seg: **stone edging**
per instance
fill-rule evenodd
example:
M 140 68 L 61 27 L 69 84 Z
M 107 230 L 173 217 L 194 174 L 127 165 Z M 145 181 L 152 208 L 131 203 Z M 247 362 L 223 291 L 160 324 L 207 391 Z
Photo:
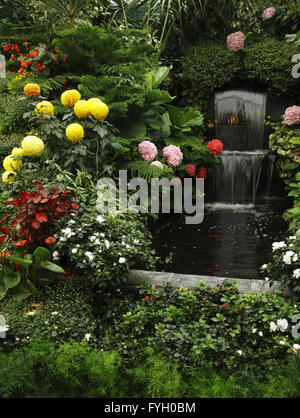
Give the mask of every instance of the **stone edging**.
M 230 282 L 237 282 L 237 288 L 240 293 L 252 292 L 257 294 L 264 292 L 272 292 L 277 289 L 280 289 L 280 285 L 277 281 L 271 288 L 264 280 L 248 279 L 242 279 L 224 278 L 213 276 L 208 276 L 194 275 L 160 272 L 136 270 L 132 270 L 128 279 L 127 284 L 136 286 L 145 282 L 149 284 L 154 285 L 157 287 L 163 287 L 168 283 L 175 287 L 193 288 L 201 281 L 214 288 L 219 284 L 221 284 L 225 281 Z M 283 292 L 285 296 L 291 296 L 291 294 L 286 288 Z

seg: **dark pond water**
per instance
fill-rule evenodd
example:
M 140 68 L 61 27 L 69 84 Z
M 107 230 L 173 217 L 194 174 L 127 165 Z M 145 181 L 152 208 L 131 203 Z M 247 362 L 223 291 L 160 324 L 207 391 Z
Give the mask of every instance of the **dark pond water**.
M 288 207 L 285 199 L 276 198 L 256 205 L 236 205 L 216 204 L 206 205 L 204 220 L 200 225 L 186 225 L 184 217 L 180 215 L 160 215 L 159 220 L 152 225 L 153 245 L 157 253 L 163 260 L 159 270 L 185 274 L 209 275 L 222 277 L 239 278 L 259 278 L 259 267 L 269 261 L 272 253 L 272 242 L 283 239 L 286 231 L 286 224 L 282 217 L 283 212 Z

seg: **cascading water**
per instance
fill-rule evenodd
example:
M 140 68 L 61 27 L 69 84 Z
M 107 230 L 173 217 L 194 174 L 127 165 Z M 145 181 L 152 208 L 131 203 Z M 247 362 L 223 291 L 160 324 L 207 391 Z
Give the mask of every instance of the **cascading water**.
M 220 166 L 214 174 L 212 181 L 216 197 L 218 202 L 224 202 L 246 204 L 255 203 L 257 189 L 258 187 L 263 162 L 266 157 L 266 152 L 262 151 L 258 152 L 253 152 L 225 151 L 221 158 L 222 162 Z
M 216 137 L 223 142 L 225 151 L 221 157 L 222 162 L 213 177 L 211 186 L 214 191 L 213 201 L 222 202 L 245 204 L 255 203 L 263 165 L 271 166 L 274 162 L 268 150 L 263 150 L 264 134 L 264 123 L 266 111 L 266 94 L 258 92 L 251 92 L 239 89 L 215 93 L 215 105 Z M 273 170 L 273 166 L 267 171 L 268 175 L 272 174 Z M 270 189 L 270 178 L 267 182 L 267 189 Z

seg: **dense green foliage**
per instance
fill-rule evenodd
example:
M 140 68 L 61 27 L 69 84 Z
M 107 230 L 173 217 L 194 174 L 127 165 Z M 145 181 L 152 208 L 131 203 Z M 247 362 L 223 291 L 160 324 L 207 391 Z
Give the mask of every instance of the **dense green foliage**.
M 297 125 L 288 126 L 282 121 L 274 123 L 267 121 L 268 125 L 272 128 L 272 132 L 269 138 L 269 143 L 270 149 L 278 154 L 277 168 L 280 176 L 285 182 L 287 194 L 294 201 L 293 207 L 286 211 L 285 218 L 289 223 L 289 230 L 292 234 L 296 234 L 299 239 L 300 215 L 300 182 L 299 165 L 300 142 L 299 129 Z
M 216 366 L 227 366 L 238 368 L 243 364 L 251 362 L 262 365 L 274 358 L 284 358 L 296 340 L 290 338 L 290 324 L 283 335 L 281 331 L 273 333 L 270 328 L 270 322 L 283 318 L 290 319 L 297 311 L 297 306 L 286 300 L 280 294 L 239 294 L 236 288 L 228 283 L 213 289 L 203 284 L 192 290 L 181 288 L 177 289 L 168 286 L 161 290 L 156 289 L 146 286 L 140 290 L 141 298 L 133 305 L 129 306 L 125 314 L 116 316 L 112 333 L 108 332 L 104 340 L 108 347 L 115 347 L 129 359 L 133 358 L 140 344 L 150 346 L 170 359 L 177 359 L 186 364 L 190 364 L 195 357 L 201 362 L 210 362 Z M 285 340 L 284 345 L 279 341 Z
M 7 350 L 13 347 L 23 346 L 36 339 L 44 339 L 56 342 L 68 341 L 72 339 L 75 341 L 81 341 L 88 332 L 95 335 L 96 321 L 93 315 L 93 295 L 89 281 L 68 281 L 61 275 L 54 287 L 46 287 L 38 302 L 34 303 L 32 299 L 23 300 L 11 299 L 1 303 L 1 310 L 5 317 L 10 329 L 6 339 L 1 341 L 1 347 Z
M 188 50 L 185 56 L 181 58 L 182 72 L 177 77 L 180 79 L 183 89 L 189 89 L 189 96 L 196 98 L 199 93 L 204 94 L 211 93 L 217 88 L 237 85 L 247 79 L 247 85 L 249 88 L 249 81 L 267 88 L 267 90 L 276 94 L 295 96 L 300 94 L 299 84 L 297 80 L 292 77 L 292 57 L 299 52 L 297 47 L 289 45 L 285 42 L 272 39 L 264 38 L 254 43 L 247 44 L 241 54 L 236 54 L 231 52 L 226 48 L 226 44 L 214 43 L 201 43 Z
M 112 398 L 243 398 L 251 397 L 256 398 L 299 398 L 299 357 L 295 356 L 284 362 L 279 363 L 273 371 L 264 374 L 263 378 L 258 379 L 248 368 L 238 371 L 231 372 L 230 376 L 207 365 L 199 369 L 196 365 L 190 368 L 185 367 L 176 362 L 166 362 L 160 355 L 148 349 L 139 358 L 135 365 L 129 368 L 125 367 L 119 355 L 113 351 L 104 351 L 100 352 L 90 348 L 86 343 L 72 342 L 62 344 L 58 350 L 53 343 L 46 341 L 34 341 L 25 350 L 17 349 L 7 355 L 0 352 L 0 397 L 21 397 L 25 398 L 40 397 L 61 397 L 82 398 L 89 397 Z

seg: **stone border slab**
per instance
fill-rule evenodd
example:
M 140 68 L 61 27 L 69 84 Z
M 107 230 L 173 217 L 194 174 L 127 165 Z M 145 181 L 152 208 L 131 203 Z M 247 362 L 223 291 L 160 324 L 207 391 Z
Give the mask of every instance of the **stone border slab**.
M 272 292 L 277 289 L 281 289 L 279 284 L 277 281 L 271 288 L 269 284 L 262 280 L 251 279 L 241 279 L 225 278 L 213 276 L 192 275 L 150 271 L 136 270 L 132 270 L 128 279 L 127 284 L 136 286 L 146 283 L 162 288 L 168 283 L 175 287 L 184 287 L 190 289 L 195 287 L 200 282 L 204 282 L 211 287 L 215 287 L 225 281 L 230 282 L 237 282 L 237 288 L 240 293 L 252 292 L 257 294 L 264 292 Z M 285 296 L 291 296 L 291 293 L 285 288 L 284 293 Z

